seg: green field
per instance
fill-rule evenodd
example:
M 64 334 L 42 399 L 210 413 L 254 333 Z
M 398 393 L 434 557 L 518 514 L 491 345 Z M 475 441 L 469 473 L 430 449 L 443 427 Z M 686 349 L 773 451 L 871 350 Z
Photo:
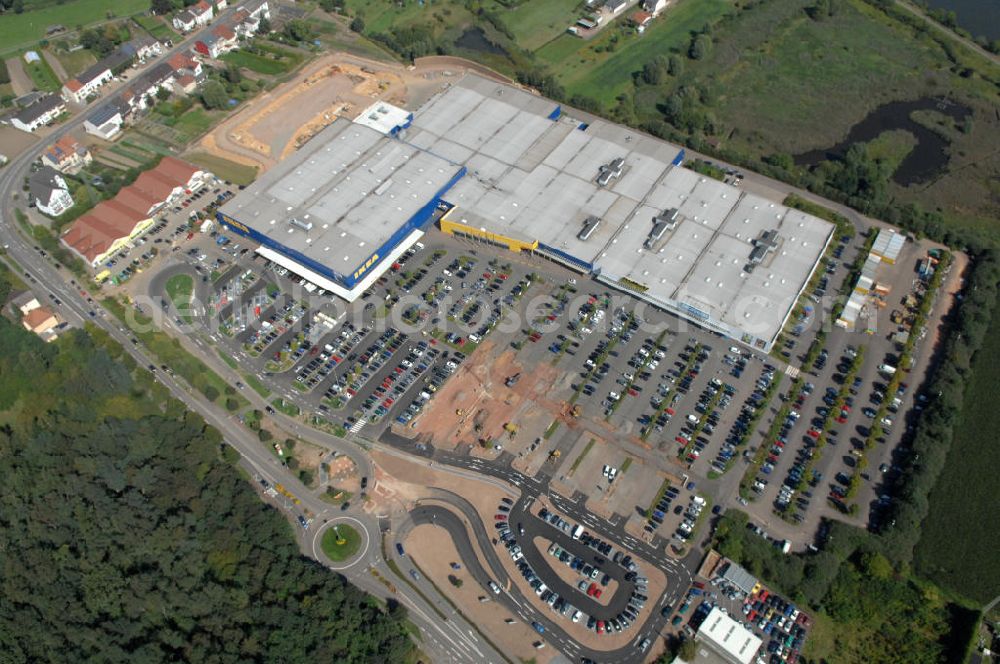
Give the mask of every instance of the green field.
M 31 63 L 23 62 L 24 70 L 31 79 L 38 90 L 45 91 L 56 92 L 60 90 L 62 85 L 51 67 L 45 59 L 40 56 L 40 60 Z
M 922 576 L 983 604 L 995 596 L 1000 585 L 1000 569 L 996 564 L 996 552 L 1000 550 L 1000 531 L 994 526 L 996 506 L 1000 503 L 1000 484 L 996 477 L 996 470 L 1000 465 L 1000 447 L 993 436 L 1000 428 L 1000 414 L 990 396 L 996 388 L 1000 369 L 1000 316 L 994 316 L 983 346 L 975 357 L 972 376 L 967 385 L 964 407 L 945 466 L 929 498 L 930 511 L 922 526 L 922 535 L 915 552 L 915 568 Z
M 537 56 L 546 62 L 571 94 L 580 94 L 602 102 L 610 102 L 618 95 L 631 89 L 632 74 L 657 55 L 666 55 L 674 49 L 686 50 L 691 32 L 716 19 L 731 8 L 731 0 L 685 0 L 663 14 L 640 36 L 621 17 L 591 40 L 586 41 L 568 34 L 561 36 L 538 51 Z
M 264 52 L 268 55 L 263 55 L 243 50 L 237 50 L 224 54 L 220 59 L 225 62 L 265 75 L 277 75 L 285 73 L 295 68 L 302 59 L 282 49 L 270 49 Z
M 345 524 L 340 524 L 328 529 L 323 535 L 321 542 L 321 547 L 325 555 L 335 562 L 341 562 L 350 558 L 356 554 L 361 544 L 361 536 L 354 528 Z
M 74 77 L 88 67 L 96 63 L 97 59 L 88 49 L 81 49 L 71 53 L 65 51 L 53 50 L 53 52 L 69 76 Z
M 215 123 L 219 117 L 219 113 L 213 113 L 197 107 L 189 110 L 179 117 L 172 128 L 181 132 L 187 136 L 189 140 L 198 137 L 208 131 Z
M 703 67 L 716 73 L 721 116 L 728 125 L 750 128 L 770 145 L 789 153 L 836 143 L 848 127 L 882 102 L 919 95 L 928 74 L 944 66 L 938 48 L 901 38 L 896 29 L 866 5 L 844 1 L 835 17 L 819 22 L 808 19 L 798 2 L 766 4 L 746 14 L 761 13 L 738 22 L 724 43 L 751 49 L 746 57 L 734 58 L 728 48 L 719 48 Z M 755 33 L 760 20 L 770 26 L 764 39 Z
M 582 3 L 578 0 L 529 0 L 510 10 L 497 3 L 494 10 L 502 19 L 504 23 L 514 36 L 518 45 L 527 50 L 534 51 L 565 32 L 583 13 L 579 8 Z
M 249 184 L 254 181 L 257 175 L 257 169 L 213 155 L 197 152 L 184 157 L 189 161 L 207 169 L 223 179 L 241 185 Z
M 190 323 L 189 306 L 191 302 L 194 289 L 194 280 L 190 275 L 184 274 L 178 274 L 169 278 L 165 285 L 166 294 L 178 312 L 181 318 Z
M 177 34 L 166 22 L 163 18 L 156 16 L 135 16 L 134 20 L 153 37 L 161 41 L 172 40 Z
M 19 14 L 8 12 L 0 16 L 0 55 L 6 55 L 34 44 L 44 38 L 46 29 L 50 26 L 60 24 L 72 30 L 77 25 L 85 26 L 106 20 L 109 10 L 116 17 L 128 16 L 146 11 L 149 7 L 149 0 L 68 0 L 61 4 Z

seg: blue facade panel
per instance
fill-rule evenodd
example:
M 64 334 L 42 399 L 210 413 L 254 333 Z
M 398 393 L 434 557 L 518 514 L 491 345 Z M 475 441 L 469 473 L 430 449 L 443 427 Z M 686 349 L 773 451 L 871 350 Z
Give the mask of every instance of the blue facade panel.
M 553 111 L 548 115 L 548 119 L 554 121 L 558 120 L 562 113 L 561 106 L 557 105 Z
M 685 149 L 681 149 L 671 163 L 675 166 L 680 166 L 683 162 L 686 156 Z
M 352 273 L 342 274 L 297 251 L 286 246 L 221 212 L 216 213 L 217 220 L 226 228 L 240 235 L 247 237 L 288 257 L 316 272 L 333 280 L 347 288 L 352 288 L 372 269 L 378 266 L 391 251 L 406 237 L 415 230 L 423 230 L 433 215 L 443 195 L 466 174 L 467 169 L 462 166 L 443 187 L 436 192 L 435 196 L 417 211 L 374 252 L 357 266 Z
M 593 264 L 573 256 L 565 252 L 539 242 L 538 249 L 544 253 L 550 254 L 575 265 L 589 272 L 594 270 Z

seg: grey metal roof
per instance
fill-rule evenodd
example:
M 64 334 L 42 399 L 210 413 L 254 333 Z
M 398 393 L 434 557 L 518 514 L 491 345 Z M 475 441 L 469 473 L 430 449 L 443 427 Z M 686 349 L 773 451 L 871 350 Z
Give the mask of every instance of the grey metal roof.
M 413 209 L 371 194 L 378 183 L 367 171 L 375 153 L 401 168 L 419 155 L 426 172 L 449 177 L 462 165 L 468 173 L 442 196 L 455 207 L 450 220 L 528 242 L 535 241 L 594 266 L 609 281 L 625 279 L 645 286 L 645 297 L 662 306 L 692 308 L 738 339 L 745 332 L 761 341 L 774 339 L 832 235 L 832 224 L 673 164 L 681 148 L 631 129 L 567 109 L 556 114 L 557 103 L 526 91 L 469 73 L 414 111 L 413 124 L 396 140 L 340 120 L 319 134 L 300 151 L 222 209 L 255 228 L 278 226 L 282 219 L 311 213 L 344 235 L 342 243 L 310 242 L 311 246 L 283 231 L 306 255 L 339 269 L 354 258 L 359 243 L 366 242 L 364 255 L 409 218 Z M 750 274 L 744 270 L 755 240 L 774 229 L 774 246 Z M 406 185 L 404 196 L 431 194 L 437 189 L 430 184 L 418 192 Z M 596 182 L 602 168 L 617 175 L 603 187 Z M 601 223 L 588 234 L 580 232 L 592 216 Z M 382 164 L 380 178 L 400 179 Z M 653 228 L 667 214 L 672 220 L 665 228 Z M 349 149 L 326 153 L 349 139 Z M 644 247 L 654 229 L 660 237 Z M 326 166 L 312 171 L 312 161 Z
M 47 113 L 65 104 L 59 96 L 52 94 L 48 94 L 23 109 L 13 116 L 25 124 L 30 124 Z
M 47 204 L 50 200 L 53 192 L 62 188 L 56 180 L 59 175 L 59 173 L 49 166 L 44 166 L 30 175 L 29 180 L 29 192 L 32 198 Z
M 437 192 L 460 170 L 460 166 L 405 142 L 389 138 L 374 129 L 341 118 L 323 130 L 290 158 L 282 162 L 222 207 L 220 211 L 266 235 L 285 246 L 308 256 L 342 274 L 354 270 L 422 207 L 434 199 Z M 290 223 L 292 218 L 312 224 L 311 231 Z
M 757 583 L 758 579 L 741 566 L 733 562 L 729 562 L 728 566 L 723 571 L 722 576 L 724 579 L 744 592 L 749 593 Z
M 95 126 L 101 126 L 117 115 L 121 113 L 118 102 L 112 100 L 102 105 L 93 111 L 86 120 Z

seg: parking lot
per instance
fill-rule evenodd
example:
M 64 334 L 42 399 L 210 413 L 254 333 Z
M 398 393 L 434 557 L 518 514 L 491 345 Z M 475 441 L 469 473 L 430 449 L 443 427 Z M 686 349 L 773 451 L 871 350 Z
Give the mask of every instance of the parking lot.
M 733 343 L 546 261 L 432 233 L 403 255 L 352 308 L 221 234 L 176 232 L 174 259 L 191 264 L 209 290 L 203 323 L 218 344 L 274 393 L 330 425 L 375 438 L 387 427 L 442 448 L 464 449 L 490 460 L 508 452 L 515 467 L 530 474 L 544 471 L 569 492 L 582 491 L 595 513 L 628 523 L 635 534 L 686 542 L 700 521 L 691 519 L 689 499 L 666 494 L 665 483 L 684 491 L 688 482 L 742 474 L 786 397 L 793 410 L 775 440 L 769 440 L 752 502 L 739 502 L 761 522 L 783 515 L 790 525 L 826 514 L 844 514 L 849 507 L 828 501 L 856 470 L 864 483 L 856 500 L 878 503 L 878 480 L 893 469 L 890 449 L 904 428 L 891 417 L 885 442 L 867 453 L 868 469 L 857 468 L 875 397 L 887 382 L 877 368 L 892 361 L 892 342 L 833 329 L 826 339 L 821 357 L 800 394 L 786 394 L 792 381 L 782 363 Z M 833 248 L 840 256 L 823 274 L 831 290 L 861 242 Z M 810 464 L 810 433 L 822 423 L 827 452 Z M 894 290 L 908 292 L 912 276 L 902 259 L 893 272 Z M 814 329 L 801 329 L 783 352 L 805 352 Z M 903 415 L 913 402 L 905 391 L 890 408 Z M 572 466 L 592 439 L 603 454 L 587 454 L 575 470 Z M 866 347 L 845 386 L 850 353 Z M 799 485 L 794 494 L 781 489 L 787 480 Z M 613 480 L 603 467 L 616 469 Z
M 628 632 L 644 623 L 664 587 L 663 574 L 655 570 L 647 574 L 640 562 L 610 543 L 592 536 L 580 525 L 573 524 L 557 512 L 545 507 L 536 508 L 523 501 L 505 501 L 498 506 L 496 516 L 497 546 L 506 550 L 526 585 L 525 592 L 533 591 L 540 604 L 546 606 L 566 622 L 566 628 L 579 637 L 596 644 L 593 637 L 635 637 Z

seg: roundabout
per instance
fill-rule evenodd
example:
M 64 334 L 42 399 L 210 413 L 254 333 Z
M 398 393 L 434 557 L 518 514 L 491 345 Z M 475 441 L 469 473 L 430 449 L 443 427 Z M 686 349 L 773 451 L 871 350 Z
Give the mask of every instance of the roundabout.
M 371 538 L 367 528 L 361 521 L 353 517 L 344 516 L 333 519 L 326 523 L 315 533 L 312 544 L 313 553 L 315 557 L 320 558 L 320 554 L 329 562 L 327 566 L 336 571 L 346 570 L 364 559 L 370 545 Z

